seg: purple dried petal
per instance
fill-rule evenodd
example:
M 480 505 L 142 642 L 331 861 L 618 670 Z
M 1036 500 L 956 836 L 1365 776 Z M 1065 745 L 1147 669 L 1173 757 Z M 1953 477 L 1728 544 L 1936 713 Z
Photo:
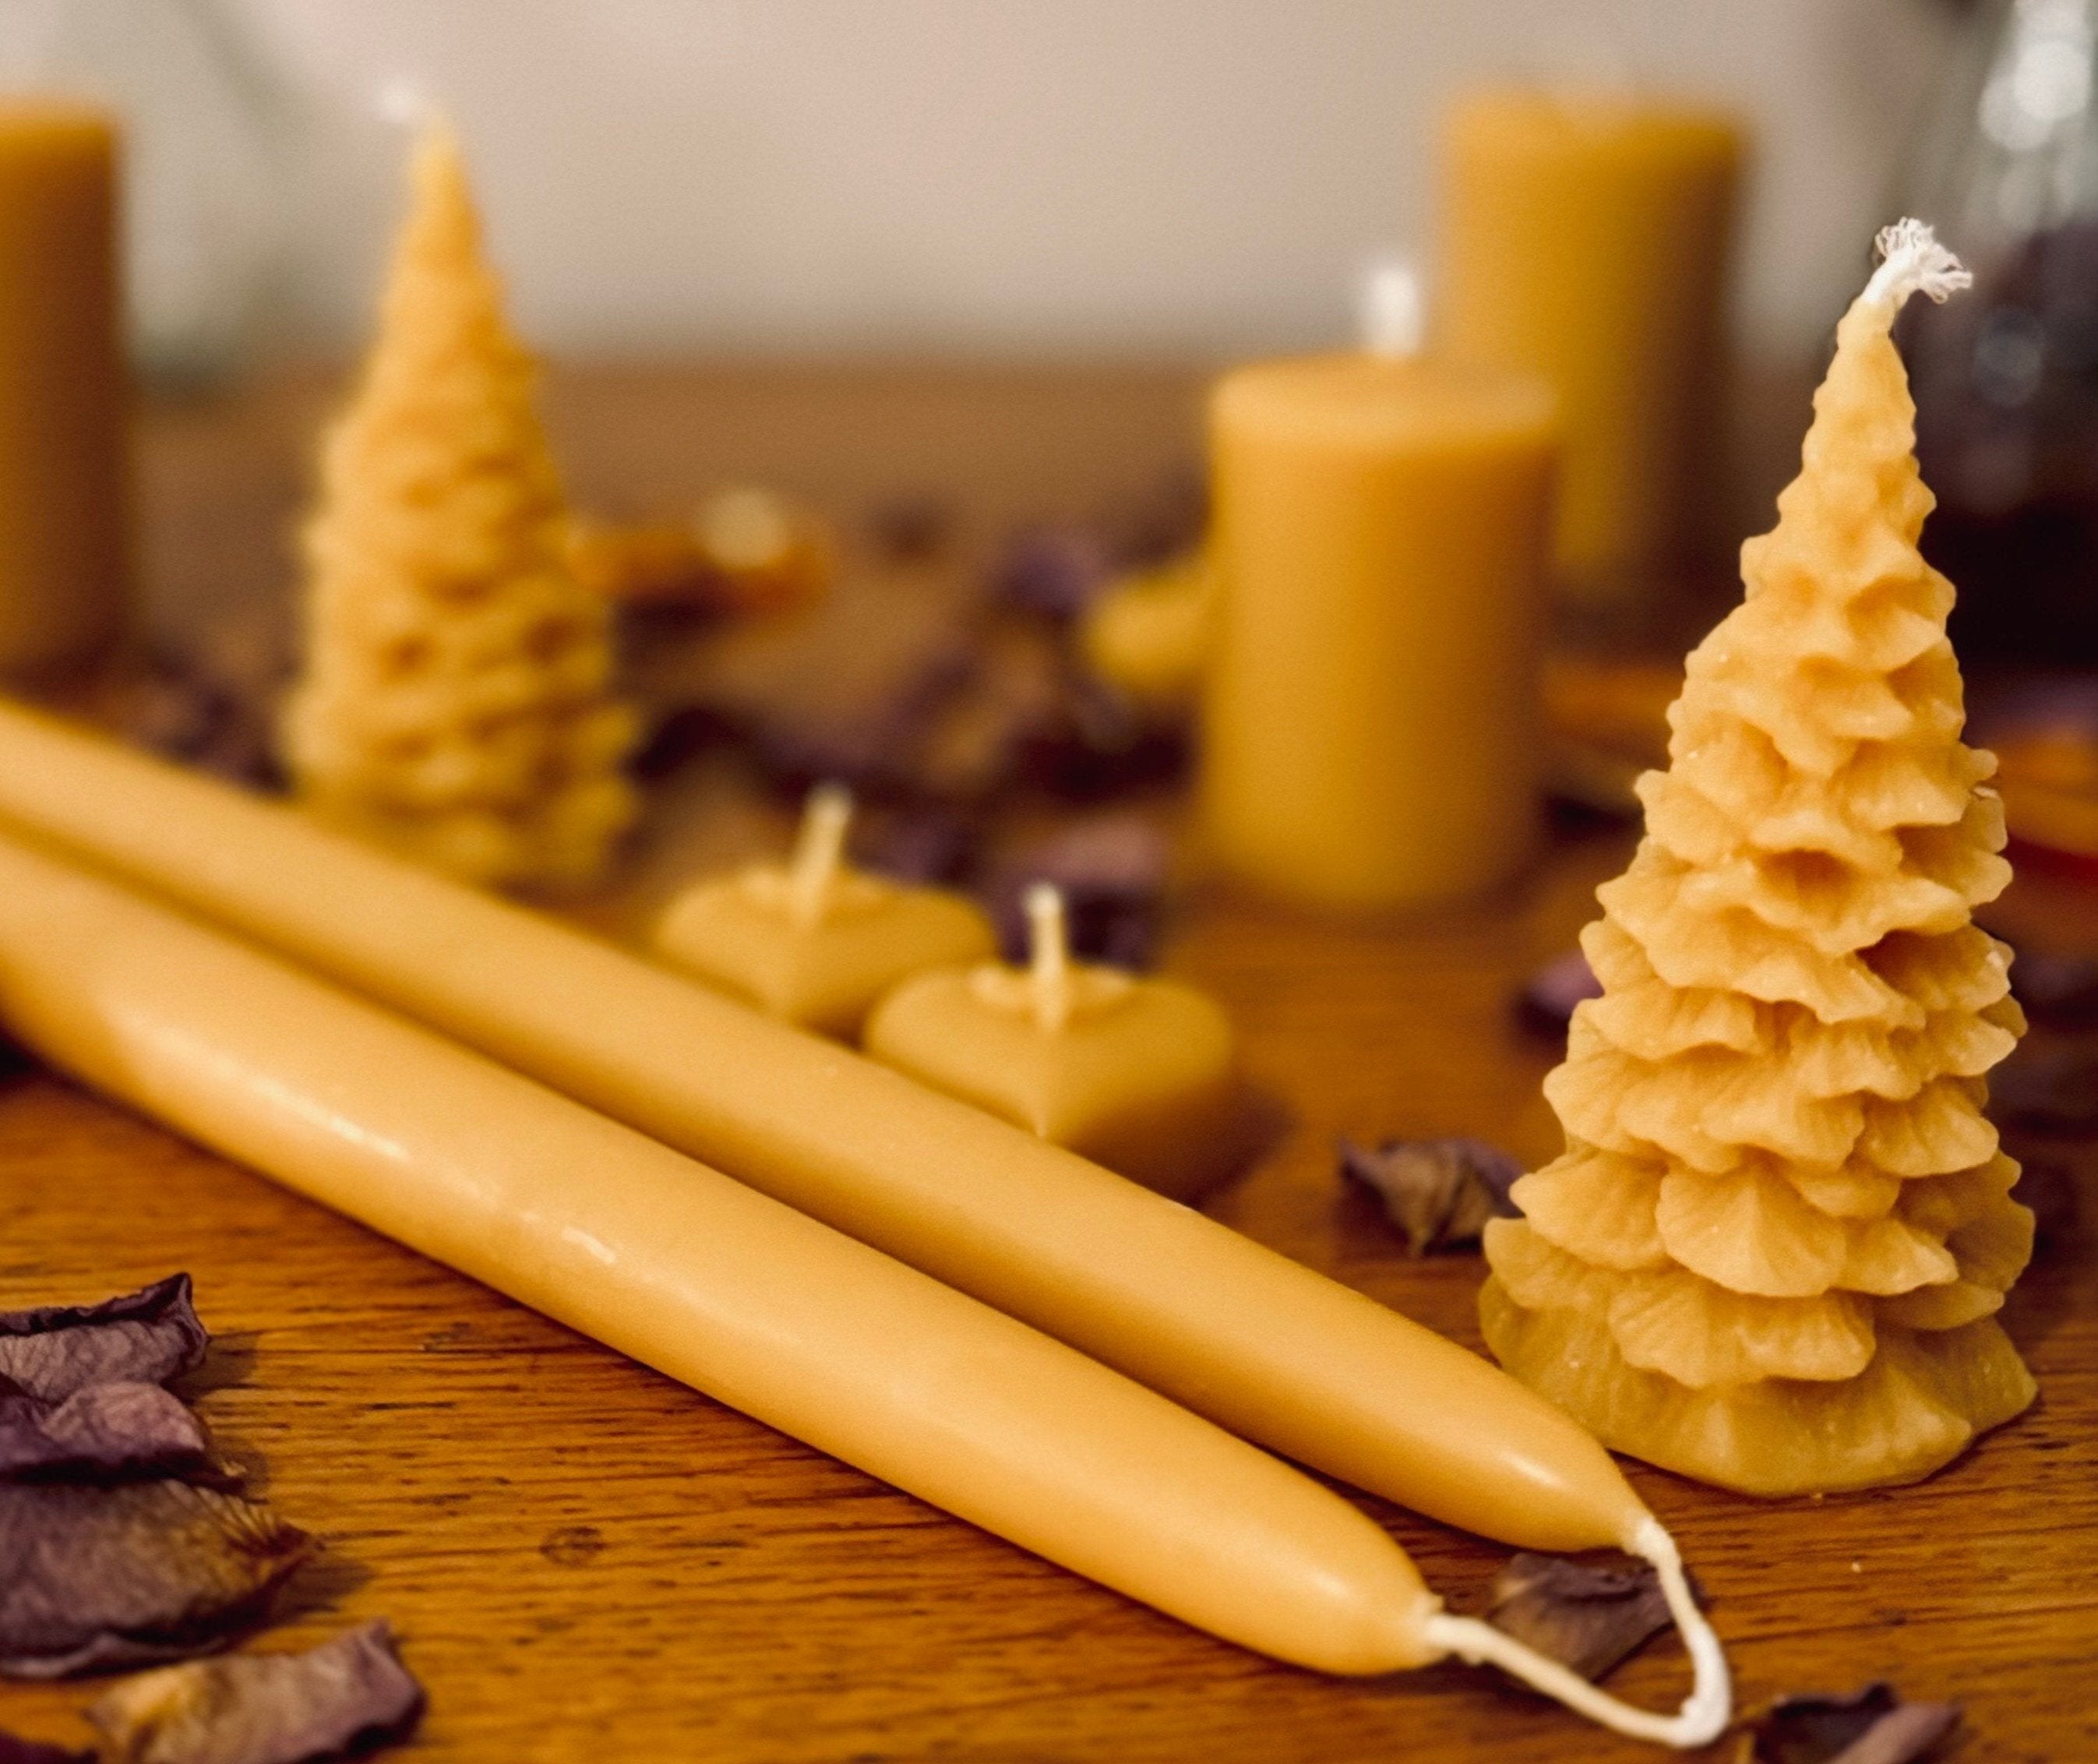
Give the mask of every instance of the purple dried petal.
M 1782 1700 L 1754 1724 L 1753 1758 L 1759 1764 L 1907 1764 L 1925 1757 L 1959 1724 L 1961 1711 L 1957 1705 L 1945 1703 L 1903 1703 L 1890 1685 L 1878 1682 L 1847 1697 L 1800 1696 Z
M 1338 1144 L 1338 1162 L 1341 1174 L 1374 1191 L 1413 1256 L 1475 1244 L 1487 1222 L 1493 1218 L 1520 1215 L 1508 1192 L 1523 1171 L 1520 1163 L 1498 1148 L 1475 1139 L 1452 1138 L 1412 1141 L 1390 1139 L 1369 1148 L 1344 1139 Z
M 963 876 L 974 862 L 978 840 L 978 832 L 963 818 L 937 809 L 902 811 L 890 818 L 876 835 L 856 850 L 856 858 L 867 869 L 911 884 L 950 884 Z
M 59 1483 L 0 1484 L 0 1674 L 38 1678 L 182 1657 L 217 1647 L 229 1630 L 260 1610 L 279 1584 L 310 1553 L 311 1541 L 261 1502 L 178 1481 L 154 1481 L 98 1487 Z
M 158 1385 L 131 1381 L 89 1385 L 56 1405 L 25 1395 L 0 1394 L 0 1479 L 61 1474 L 91 1475 L 147 1469 L 175 1471 L 202 1467 L 208 1460 L 207 1442 L 200 1422 L 182 1402 Z
M 2082 1134 L 2098 1130 L 2098 1046 L 2027 1042 L 1990 1074 L 1990 1113 L 1999 1125 L 2048 1133 Z
M 2067 1025 L 2098 1020 L 2098 956 L 2062 954 L 2020 950 L 2012 962 L 2011 977 L 2014 995 L 2036 1020 Z
M 1626 1558 L 1622 1567 L 1587 1564 L 1566 1558 L 1523 1552 L 1514 1557 L 1494 1579 L 1487 1621 L 1591 1681 L 1599 1681 L 1673 1621 L 1653 1565 Z
M 293 1764 L 400 1740 L 413 1728 L 425 1705 L 422 1687 L 401 1662 L 388 1625 L 375 1619 L 301 1654 L 239 1656 L 173 1667 L 128 1680 L 90 1705 L 87 1717 L 105 1736 L 104 1764 Z
M 1015 536 L 993 570 L 990 585 L 994 596 L 1008 604 L 1062 621 L 1077 617 L 1111 582 L 1117 566 L 1113 548 L 1099 532 L 1076 525 L 1036 528 Z
M 1170 858 L 1170 843 L 1157 827 L 1138 816 L 1115 815 L 1074 823 L 1003 864 L 986 892 L 986 902 L 999 931 L 1002 951 L 1009 961 L 1025 960 L 1029 936 L 1024 903 L 1027 889 L 1038 881 L 1056 885 L 1064 896 L 1067 928 L 1073 951 L 1081 958 L 1128 968 L 1147 968 L 1153 957 L 1164 915 L 1164 893 Z
M 1603 989 L 1583 954 L 1578 949 L 1553 959 L 1538 970 L 1529 980 L 1516 999 L 1518 1013 L 1524 1024 L 1541 1035 L 1563 1041 L 1575 1007 L 1583 1001 L 1601 996 Z
M 48 1744 L 25 1740 L 0 1731 L 0 1764 L 97 1764 L 94 1753 L 86 1751 L 77 1752 Z
M 50 1306 L 0 1314 L 0 1380 L 46 1402 L 57 1402 L 90 1384 L 120 1381 L 161 1384 L 195 1367 L 202 1359 L 209 1336 L 192 1309 L 190 1277 L 179 1272 L 131 1294 L 86 1306 Z

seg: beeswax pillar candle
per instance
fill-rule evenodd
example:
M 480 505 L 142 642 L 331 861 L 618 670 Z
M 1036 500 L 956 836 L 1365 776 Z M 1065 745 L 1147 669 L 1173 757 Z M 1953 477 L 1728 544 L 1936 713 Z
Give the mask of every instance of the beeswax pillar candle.
M 1199 1213 L 830 1042 L 795 1029 L 559 924 L 331 832 L 301 814 L 0 700 L 0 819 L 27 827 L 288 954 L 1069 1342 L 1255 1441 L 1446 1522 L 1529 1548 L 1560 1551 L 1630 1543 L 1651 1517 L 1605 1452 L 1561 1412 L 1473 1354 Z
M 952 890 L 905 885 L 849 867 L 842 857 L 851 810 L 849 793 L 832 784 L 810 792 L 797 849 L 789 865 L 755 864 L 729 877 L 697 884 L 674 899 L 659 920 L 652 941 L 660 955 L 781 1020 L 823 1033 L 854 1039 L 877 1000 L 901 981 L 925 968 L 980 959 L 995 951 L 995 932 L 981 907 Z
M 1501 371 L 1360 353 L 1263 362 L 1231 372 L 1214 388 L 1209 410 L 1216 588 L 1203 711 L 1201 805 L 1215 856 L 1232 871 L 1279 897 L 1334 909 L 1390 907 L 1459 895 L 1502 880 L 1521 866 L 1537 839 L 1538 756 L 1535 683 L 1554 437 L 1550 395 L 1538 382 Z
M 1558 395 L 1565 430 L 1553 555 L 1565 595 L 1589 607 L 1622 606 L 1694 559 L 1708 512 L 1732 230 L 1742 151 L 1740 132 L 1727 116 L 1694 108 L 1604 96 L 1499 90 L 1460 102 L 1446 122 L 1442 296 L 1437 311 L 1437 345 L 1454 357 L 1542 376 Z
M 0 836 L 0 1011 L 11 1029 L 70 1070 L 225 1152 L 762 1420 L 1014 1542 L 1233 1641 L 1330 1672 L 1367 1674 L 1419 1666 L 1447 1653 L 1492 1661 L 1617 1729 L 1687 1747 L 1710 1738 L 1727 1717 L 1727 1671 L 1663 1534 L 1652 1541 L 1697 1666 L 1694 1695 L 1674 1717 L 1630 1709 L 1482 1622 L 1443 1614 L 1402 1551 L 1358 1511 L 1303 1476 L 1096 1362 L 901 1264 L 453 1043 L 87 872 Z
M 1020 969 L 994 962 L 933 969 L 904 981 L 879 1004 L 868 1024 L 866 1046 L 872 1057 L 1157 1191 L 1183 1199 L 1197 1194 L 1229 1169 L 1239 1102 L 1230 1022 L 1212 999 L 1184 985 L 1069 960 L 1062 898 L 1055 887 L 1039 884 L 1028 894 L 1032 961 Z
M 128 384 L 123 362 L 118 238 L 118 146 L 113 120 L 90 106 L 15 99 L 0 100 L 0 673 L 19 677 L 43 674 L 88 658 L 121 634 L 127 612 L 129 540 L 125 424 Z
M 1930 498 L 1912 456 L 1914 409 L 1890 327 L 1914 292 L 1942 299 L 1968 279 L 1925 226 L 1907 221 L 1881 235 L 1885 261 L 1842 320 L 1797 479 L 1780 497 L 1777 527 L 1743 547 L 1745 599 L 1689 656 L 1666 769 L 1640 779 L 1648 831 L 1626 874 L 1598 890 L 1604 915 L 1582 937 L 1604 992 L 1574 1012 L 1565 1060 L 1545 1084 L 1569 1137 L 1566 1155 L 1515 1186 L 1525 1218 L 1489 1226 L 1484 1329 L 1503 1362 L 1623 1450 L 1678 1472 L 1754 1494 L 1796 1494 L 1916 1479 L 2030 1402 L 2034 1384 L 1994 1314 L 2031 1250 L 2033 1217 L 2008 1196 L 2018 1173 L 1983 1113 L 1986 1072 L 2011 1050 L 2024 1020 L 2008 990 L 2008 952 L 1971 923 L 2010 879 L 1992 757 L 1961 744 L 1962 682 L 1944 628 L 1954 590 L 1916 549 Z

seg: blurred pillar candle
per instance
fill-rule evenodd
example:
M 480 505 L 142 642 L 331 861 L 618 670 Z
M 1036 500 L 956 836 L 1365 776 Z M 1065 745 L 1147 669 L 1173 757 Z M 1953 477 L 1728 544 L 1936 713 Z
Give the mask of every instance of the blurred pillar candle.
M 0 674 L 33 677 L 87 657 L 118 634 L 125 618 L 128 562 L 125 418 L 127 384 L 121 353 L 117 225 L 117 139 L 112 119 L 93 108 L 61 100 L 0 99 Z
M 991 963 L 932 970 L 905 981 L 878 1007 L 867 1025 L 867 1051 L 882 1062 L 1174 1198 L 1190 1199 L 1227 1171 L 1238 1142 L 1239 1100 L 1231 1026 L 1221 1009 L 1205 994 L 1183 985 L 1069 960 L 1062 898 L 1055 887 L 1038 884 L 1028 895 L 1033 959 L 1025 969 Z
M 902 884 L 851 868 L 842 859 L 852 804 L 846 791 L 828 784 L 811 792 L 797 849 L 790 864 L 754 864 L 731 876 L 698 884 L 671 902 L 657 925 L 654 945 L 661 957 L 788 1023 L 842 1038 L 856 1037 L 875 1002 L 906 976 L 928 968 L 981 959 L 994 953 L 997 938 L 987 916 L 972 902 L 947 890 Z
M 1539 381 L 1497 370 L 1363 353 L 1274 361 L 1237 369 L 1218 384 L 1209 404 L 1217 603 L 1204 700 L 1204 816 L 1214 854 L 1228 869 L 1277 896 L 1326 907 L 1375 909 L 1459 895 L 1499 881 L 1521 867 L 1537 834 L 1536 667 L 1556 432 L 1551 393 Z
M 1693 108 L 1604 96 L 1512 91 L 1480 93 L 1459 103 L 1446 124 L 1440 346 L 1452 356 L 1540 375 L 1560 396 L 1565 450 L 1553 549 L 1562 593 L 1571 603 L 1596 610 L 1629 609 L 1696 560 L 1709 512 L 1730 244 L 1743 149 L 1740 131 L 1727 116 Z

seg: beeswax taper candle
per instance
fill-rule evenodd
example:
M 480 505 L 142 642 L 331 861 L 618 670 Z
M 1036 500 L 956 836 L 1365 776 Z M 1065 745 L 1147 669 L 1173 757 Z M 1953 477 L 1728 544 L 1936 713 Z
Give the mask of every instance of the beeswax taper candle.
M 1280 897 L 1336 909 L 1390 907 L 1462 894 L 1503 880 L 1528 858 L 1538 836 L 1537 661 L 1554 437 L 1551 397 L 1543 384 L 1514 373 L 1366 351 L 1253 364 L 1225 376 L 1209 403 L 1214 583 L 1202 715 L 1201 809 L 1215 856 L 1232 871 Z
M 897 983 L 925 968 L 978 959 L 994 953 L 996 934 L 981 907 L 951 890 L 905 885 L 853 868 L 842 856 L 852 809 L 849 793 L 834 783 L 810 792 L 797 848 L 789 865 L 754 864 L 729 877 L 698 883 L 674 899 L 658 922 L 652 942 L 660 955 L 785 1021 L 845 1038 L 856 1038 L 874 1003 Z
M 1056 887 L 1038 884 L 1027 895 L 1032 961 L 1019 969 L 994 962 L 930 970 L 903 982 L 880 1004 L 868 1024 L 866 1047 L 873 1057 L 1158 1191 L 1185 1199 L 1228 1171 L 1239 1103 L 1230 1023 L 1213 1000 L 1189 987 L 1069 959 L 1063 900 Z
M 1556 1551 L 1631 1544 L 1651 1516 L 1604 1450 L 1566 1416 L 1477 1355 L 1195 1212 L 830 1042 L 795 1029 L 568 928 L 336 834 L 295 812 L 0 701 L 0 819 L 25 827 L 267 943 L 1088 1352 L 1251 1439 L 1446 1522 L 1525 1547 Z
M 118 140 L 109 115 L 83 103 L 18 99 L 0 99 L 0 674 L 24 677 L 88 659 L 120 635 L 127 612 L 129 551 L 125 403 L 118 235 Z

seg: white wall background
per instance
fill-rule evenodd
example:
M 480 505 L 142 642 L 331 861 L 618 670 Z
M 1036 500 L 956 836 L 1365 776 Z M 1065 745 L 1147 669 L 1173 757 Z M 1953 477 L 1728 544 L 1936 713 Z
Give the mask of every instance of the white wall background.
M 296 229 L 297 288 L 309 318 L 339 335 L 362 327 L 395 190 L 398 135 L 376 120 L 379 94 L 406 78 L 453 113 L 467 141 L 522 321 L 540 341 L 572 351 L 937 348 L 968 352 L 1213 352 L 1315 343 L 1343 331 L 1356 265 L 1376 248 L 1432 239 L 1434 116 L 1454 87 L 1492 77 L 1625 78 L 1724 99 L 1751 119 L 1760 154 L 1745 245 L 1741 321 L 1752 353 L 1802 353 L 1833 318 L 1887 210 L 1897 154 L 1946 40 L 1952 15 L 1933 0 L 228 0 L 318 121 Z

